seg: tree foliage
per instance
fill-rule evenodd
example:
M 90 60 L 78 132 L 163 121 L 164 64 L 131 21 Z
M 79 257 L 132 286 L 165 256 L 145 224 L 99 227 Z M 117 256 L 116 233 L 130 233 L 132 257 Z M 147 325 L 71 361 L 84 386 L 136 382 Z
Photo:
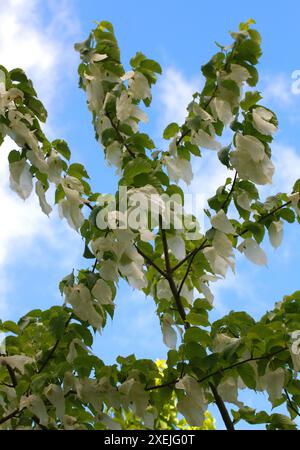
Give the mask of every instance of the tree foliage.
M 119 175 L 119 187 L 114 196 L 106 196 L 93 191 L 87 171 L 82 164 L 71 161 L 71 152 L 66 142 L 59 139 L 49 142 L 42 129 L 47 113 L 25 73 L 21 69 L 7 70 L 0 65 L 0 140 L 10 136 L 17 147 L 9 153 L 10 185 L 22 199 L 27 199 L 34 188 L 43 212 L 49 216 L 55 203 L 62 217 L 82 236 L 87 267 L 64 277 L 59 286 L 65 302 L 46 311 L 32 310 L 17 322 L 0 322 L 0 331 L 7 333 L 5 348 L 0 356 L 0 426 L 4 429 L 38 428 L 61 429 L 184 429 L 188 427 L 214 428 L 214 421 L 207 411 L 210 404 L 216 403 L 227 429 L 233 429 L 237 421 L 244 420 L 251 424 L 266 424 L 267 429 L 294 429 L 300 406 L 300 357 L 295 337 L 300 329 L 300 292 L 287 296 L 257 322 L 245 312 L 233 312 L 212 323 L 209 315 L 214 303 L 210 285 L 233 270 L 237 250 L 257 265 L 265 265 L 268 259 L 261 246 L 267 232 L 272 245 L 277 248 L 282 241 L 284 224 L 299 220 L 300 179 L 296 182 L 292 193 L 279 193 L 262 200 L 256 186 L 272 183 L 273 170 L 271 143 L 278 126 L 276 114 L 260 103 L 262 96 L 254 89 L 258 81 L 257 64 L 261 55 L 261 37 L 250 21 L 241 24 L 238 32 L 231 33 L 232 43 L 226 46 L 218 45 L 218 52 L 201 68 L 205 83 L 201 92 L 196 92 L 187 107 L 187 115 L 184 124 L 170 123 L 163 132 L 166 149 L 161 150 L 145 132 L 140 130 L 140 122 L 148 122 L 144 108 L 151 105 L 151 89 L 162 71 L 158 63 L 139 52 L 130 60 L 131 70 L 125 72 L 112 24 L 100 22 L 84 42 L 74 45 L 80 56 L 79 85 L 85 92 L 97 139 L 109 164 L 116 167 Z M 163 362 L 119 356 L 115 364 L 107 365 L 91 351 L 95 331 L 102 329 L 114 314 L 116 293 L 120 277 L 133 287 L 153 297 L 165 344 L 169 347 L 167 360 Z M 197 218 L 184 212 L 184 227 L 177 229 L 175 219 L 166 227 L 167 200 L 164 194 L 185 197 L 178 181 L 189 184 L 193 176 L 191 161 L 212 150 L 216 152 L 216 163 L 227 166 L 229 176 L 209 201 L 205 213 L 210 224 L 207 230 L 201 230 Z M 272 409 L 286 403 L 288 415 L 252 409 L 238 399 L 239 390 L 247 388 L 256 392 L 266 391 Z M 157 212 L 156 221 L 140 220 L 137 227 L 121 226 L 128 212 L 135 213 L 136 199 L 141 194 Z M 130 202 L 128 211 L 120 211 L 123 185 L 127 187 Z M 231 131 L 232 143 L 224 148 L 219 143 L 224 131 Z M 52 191 L 56 194 L 51 202 L 45 197 Z M 235 408 L 229 412 L 229 403 Z

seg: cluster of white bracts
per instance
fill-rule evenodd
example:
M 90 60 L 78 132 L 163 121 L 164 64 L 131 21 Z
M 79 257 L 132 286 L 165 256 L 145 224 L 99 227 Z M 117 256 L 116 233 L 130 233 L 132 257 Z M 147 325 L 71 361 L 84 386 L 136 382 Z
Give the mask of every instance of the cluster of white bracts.
M 56 186 L 61 185 L 65 194 L 65 198 L 59 202 L 60 215 L 66 218 L 70 226 L 77 230 L 82 224 L 84 219 L 81 210 L 81 206 L 84 202 L 82 197 L 83 187 L 81 183 L 77 178 L 68 176 L 63 176 L 63 161 L 57 152 L 53 148 L 46 156 L 40 147 L 39 141 L 34 132 L 30 128 L 33 123 L 33 116 L 21 113 L 17 108 L 16 99 L 23 98 L 23 94 L 19 89 L 13 88 L 7 91 L 5 85 L 5 76 L 4 72 L 0 71 L 0 112 L 3 116 L 7 111 L 7 116 L 9 121 L 9 125 L 2 125 L 0 130 L 3 136 L 9 136 L 19 147 L 27 146 L 28 150 L 26 156 L 19 160 L 10 163 L 9 167 L 10 173 L 10 184 L 12 189 L 24 200 L 30 196 L 33 188 L 33 177 L 31 171 L 31 165 L 36 167 L 41 173 L 46 175 L 48 180 Z M 44 213 L 49 215 L 52 210 L 52 208 L 46 200 L 45 187 L 41 181 L 36 180 L 35 185 L 35 191 L 38 197 L 41 208 Z
M 108 129 L 114 128 L 113 119 L 106 111 L 106 107 L 109 102 L 115 101 L 116 105 L 116 119 L 118 122 L 118 129 L 122 124 L 130 126 L 133 132 L 138 132 L 138 121 L 147 122 L 148 120 L 146 113 L 140 109 L 136 102 L 147 98 L 151 98 L 150 86 L 146 77 L 141 73 L 137 71 L 128 71 L 124 76 L 120 77 L 102 68 L 101 64 L 107 57 L 107 55 L 97 55 L 97 59 L 94 54 L 88 65 L 88 70 L 83 75 L 83 83 L 85 87 L 89 109 L 94 114 L 94 123 L 95 129 L 99 138 L 99 143 L 102 144 L 102 133 Z M 108 163 L 114 165 L 120 170 L 122 166 L 122 160 L 127 151 L 122 141 L 122 133 L 118 131 L 118 139 L 110 143 L 105 149 L 105 153 Z M 108 81 L 115 84 L 114 88 L 106 93 L 103 83 Z M 124 86 L 127 81 L 128 87 Z

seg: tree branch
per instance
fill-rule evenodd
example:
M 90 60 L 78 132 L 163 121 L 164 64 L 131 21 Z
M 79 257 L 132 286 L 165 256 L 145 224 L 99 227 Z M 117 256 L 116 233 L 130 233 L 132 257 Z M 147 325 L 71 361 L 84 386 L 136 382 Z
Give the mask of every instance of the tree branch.
M 258 357 L 253 358 L 253 357 L 237 362 L 229 366 L 224 367 L 217 370 L 197 380 L 200 384 L 201 383 L 205 381 L 213 376 L 234 368 L 248 362 L 261 360 L 271 358 L 284 351 L 288 349 L 285 347 L 276 352 Z M 149 390 L 153 390 L 173 385 L 177 383 L 177 382 L 181 380 L 177 378 L 176 380 L 169 382 L 165 384 L 153 386 L 145 389 L 148 391 Z
M 291 410 L 293 410 L 297 415 L 298 416 L 300 417 L 300 413 L 299 412 L 293 405 L 292 401 L 286 388 L 284 388 L 284 391 L 286 396 Z
M 255 223 L 261 223 L 268 218 L 274 214 L 278 211 L 284 208 L 292 203 L 292 201 L 289 201 L 285 203 L 278 207 L 277 207 L 268 213 L 260 217 L 260 219 Z M 240 237 L 242 236 L 249 231 L 247 228 L 240 233 L 236 235 L 234 236 L 236 237 Z
M 184 324 L 185 328 L 189 328 L 189 324 L 186 321 L 186 314 L 180 298 L 180 295 L 177 289 L 175 282 L 173 278 L 172 273 L 169 256 L 169 252 L 167 240 L 165 231 L 163 228 L 162 217 L 160 214 L 159 219 L 159 225 L 161 232 L 165 261 L 166 271 L 166 278 L 167 280 L 177 306 L 178 312 Z
M 134 158 L 135 158 L 135 155 L 129 147 L 127 143 L 125 141 L 117 126 L 115 124 L 113 120 L 109 114 L 107 112 L 107 117 L 108 117 L 110 121 L 112 126 L 121 140 L 123 145 L 124 145 L 130 155 Z
M 206 240 L 197 248 L 197 249 L 193 251 L 191 257 L 185 274 L 181 282 L 178 292 L 180 295 L 180 293 L 187 278 L 192 265 L 194 259 L 198 253 L 200 251 L 204 249 Z M 174 267 L 173 270 L 174 272 Z
M 205 239 L 205 240 L 200 246 L 193 250 L 182 260 L 171 269 L 172 274 L 173 273 L 192 257 L 193 257 L 194 253 L 199 251 L 207 247 L 208 247 L 212 246 L 210 244 L 206 245 L 209 239 Z M 276 213 L 278 211 L 291 204 L 293 202 L 289 201 L 276 208 L 265 215 L 261 216 L 261 218 L 255 223 L 261 223 L 269 217 Z M 247 227 L 246 229 L 241 232 L 233 236 L 236 237 L 241 237 L 250 230 Z
M 286 350 L 286 346 L 285 348 L 279 350 L 273 353 L 259 357 L 254 357 L 256 358 L 251 357 L 242 361 L 237 362 L 231 365 L 224 368 L 221 368 L 198 380 L 199 383 L 201 383 L 215 375 L 219 374 L 221 371 L 221 373 L 239 366 L 248 362 L 255 361 L 257 361 L 270 358 Z
M 227 196 L 220 209 L 221 209 L 225 210 L 224 209 L 227 205 L 227 204 L 230 200 L 234 189 L 238 174 L 236 171 L 235 174 L 231 187 L 230 191 L 229 191 Z
M 208 382 L 216 402 L 216 404 L 219 410 L 227 430 L 234 431 L 234 426 L 227 409 L 224 403 L 215 386 L 212 382 Z
M 61 340 L 61 338 L 57 339 L 54 345 L 50 351 L 48 355 L 42 364 L 40 368 L 37 372 L 38 374 L 42 372 L 51 359 L 57 348 Z M 64 333 L 66 330 L 66 329 L 68 326 L 73 317 L 73 313 L 72 315 L 71 313 L 66 323 L 64 329 Z
M 15 373 L 11 366 L 7 364 L 6 366 L 10 376 L 12 383 L 13 387 L 16 387 L 17 383 L 18 383 L 16 377 Z
M 17 409 L 15 410 L 11 413 L 6 416 L 5 416 L 1 418 L 0 419 L 0 424 L 2 424 L 16 416 L 23 411 L 21 409 L 20 411 Z
M 167 276 L 166 272 L 161 269 L 157 264 L 140 249 L 138 248 L 136 244 L 134 244 L 135 247 L 139 254 L 147 261 L 149 265 L 153 266 L 164 278 L 167 278 Z

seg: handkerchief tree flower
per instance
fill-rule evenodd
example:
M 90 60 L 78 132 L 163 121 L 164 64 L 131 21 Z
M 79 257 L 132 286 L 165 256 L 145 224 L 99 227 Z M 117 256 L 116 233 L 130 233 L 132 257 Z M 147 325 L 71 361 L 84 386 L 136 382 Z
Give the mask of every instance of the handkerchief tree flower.
M 61 216 L 83 238 L 86 267 L 66 276 L 59 285 L 64 305 L 29 312 L 17 322 L 0 320 L 0 331 L 7 334 L 0 358 L 0 428 L 5 429 L 147 429 L 214 428 L 214 422 L 208 411 L 212 403 L 216 405 L 227 429 L 232 431 L 240 420 L 253 424 L 264 424 L 269 429 L 296 429 L 295 418 L 300 415 L 299 375 L 300 357 L 297 340 L 300 334 L 300 292 L 287 296 L 257 321 L 245 311 L 233 311 L 213 322 L 210 317 L 213 304 L 212 284 L 234 269 L 236 253 L 240 253 L 255 264 L 265 265 L 268 258 L 262 248 L 265 238 L 276 248 L 281 244 L 284 228 L 299 218 L 300 180 L 296 180 L 292 193 L 279 193 L 262 200 L 257 186 L 271 184 L 274 171 L 271 144 L 278 125 L 275 113 L 261 103 L 262 97 L 255 89 L 258 79 L 257 64 L 261 55 L 261 39 L 251 20 L 240 25 L 239 31 L 231 33 L 232 42 L 226 46 L 218 45 L 218 51 L 202 68 L 204 87 L 191 98 L 184 123 L 170 123 L 163 132 L 164 145 L 157 148 L 153 141 L 139 126 L 148 120 L 145 110 L 152 103 L 151 89 L 161 71 L 160 64 L 139 52 L 130 59 L 131 70 L 125 72 L 112 25 L 104 21 L 98 24 L 85 41 L 74 46 L 80 57 L 79 86 L 85 91 L 97 141 L 109 164 L 117 169 L 119 183 L 117 193 L 109 196 L 96 193 L 83 164 L 71 162 L 71 152 L 67 143 L 60 139 L 49 141 L 42 129 L 48 115 L 25 73 L 19 68 L 9 71 L 0 65 L 0 141 L 9 136 L 15 145 L 8 158 L 11 188 L 25 201 L 35 190 L 42 211 L 48 215 L 57 206 Z M 120 355 L 114 365 L 106 365 L 92 350 L 94 334 L 104 328 L 115 312 L 115 298 L 119 279 L 124 279 L 134 288 L 153 298 L 164 344 L 169 348 L 165 362 Z M 215 165 L 223 164 L 229 173 L 225 182 L 208 201 L 206 229 L 202 229 L 195 217 L 183 211 L 185 221 L 181 228 L 175 227 L 176 216 L 166 227 L 167 197 L 175 194 L 182 200 L 185 194 L 177 182 L 190 183 L 193 177 L 192 162 L 211 151 L 215 152 Z M 124 185 L 127 189 L 130 213 L 134 213 L 135 197 L 143 195 L 158 215 L 150 224 L 148 213 L 136 215 L 137 226 L 125 225 L 126 212 L 120 210 Z M 238 399 L 241 389 L 267 393 L 270 407 L 258 412 Z M 223 148 L 220 142 L 225 129 L 231 136 L 231 144 Z M 280 405 L 286 405 L 286 415 L 272 411 Z

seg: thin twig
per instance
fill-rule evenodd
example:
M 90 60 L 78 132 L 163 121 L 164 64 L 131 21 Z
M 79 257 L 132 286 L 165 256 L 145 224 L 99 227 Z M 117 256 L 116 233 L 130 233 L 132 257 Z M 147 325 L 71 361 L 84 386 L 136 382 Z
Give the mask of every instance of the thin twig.
M 201 245 L 187 254 L 185 258 L 175 265 L 171 270 L 171 272 L 175 272 L 179 268 L 193 256 L 196 251 L 196 253 L 200 250 L 210 246 L 211 245 L 206 245 L 202 247 L 203 243 L 201 243 Z M 254 223 L 261 223 L 268 218 L 277 212 L 285 207 L 290 205 L 293 202 L 289 201 L 280 206 L 275 208 L 275 209 L 264 215 L 256 222 Z M 247 227 L 246 229 L 239 233 L 233 236 L 236 237 L 240 237 L 242 236 L 250 230 Z M 208 241 L 208 239 L 205 239 L 204 243 L 206 244 Z
M 203 250 L 204 247 L 205 249 L 205 240 L 200 247 L 199 247 L 195 250 L 194 250 L 189 262 L 186 272 L 181 282 L 180 286 L 178 290 L 179 295 L 187 278 L 192 265 L 194 259 L 198 253 L 199 251 Z
M 274 214 L 285 207 L 291 204 L 292 202 L 293 201 L 289 201 L 285 203 L 278 207 L 277 207 L 268 213 L 260 217 L 260 219 L 255 223 L 261 223 Z M 250 230 L 246 228 L 243 232 L 237 234 L 235 237 L 240 237 L 242 236 Z
M 298 416 L 300 417 L 300 413 L 299 412 L 293 405 L 292 401 L 286 388 L 284 388 L 284 391 L 286 396 L 291 410 L 293 410 L 297 415 Z
M 229 191 L 227 196 L 220 208 L 221 209 L 225 210 L 224 209 L 227 205 L 227 204 L 230 200 L 234 189 L 238 174 L 236 171 L 235 174 L 231 187 L 230 191 Z
M 166 271 L 166 278 L 167 280 L 177 306 L 178 312 L 184 324 L 185 328 L 189 328 L 189 323 L 186 322 L 186 314 L 180 298 L 180 295 L 177 289 L 175 282 L 173 278 L 172 273 L 169 256 L 169 252 L 166 234 L 165 230 L 163 228 L 162 217 L 160 214 L 159 219 L 159 225 L 161 232 L 165 261 Z
M 129 147 L 124 138 L 120 132 L 118 128 L 115 124 L 113 120 L 109 114 L 107 112 L 107 117 L 108 117 L 110 121 L 112 126 L 121 140 L 123 144 L 129 153 L 134 159 L 136 156 Z
M 16 387 L 18 382 L 17 383 L 17 379 L 14 371 L 10 365 L 6 364 L 7 369 L 9 373 L 12 383 L 13 387 Z
M 149 265 L 153 266 L 164 278 L 167 278 L 167 276 L 166 272 L 161 269 L 150 257 L 148 257 L 141 249 L 140 250 L 136 244 L 134 244 L 136 249 L 141 256 L 147 261 Z
M 50 351 L 46 359 L 45 359 L 37 373 L 39 373 L 38 374 L 42 372 L 48 363 L 51 359 L 57 348 L 61 340 L 61 338 L 60 338 L 58 339 L 57 339 L 54 345 Z M 72 315 L 71 313 L 65 325 L 64 330 L 65 331 L 73 317 L 73 313 Z
M 234 431 L 234 425 L 232 420 L 225 405 L 223 400 L 219 394 L 217 389 L 215 385 L 211 382 L 208 382 L 216 402 L 216 404 L 219 410 L 227 430 L 232 431 Z
M 5 416 L 1 418 L 0 419 L 0 424 L 2 424 L 11 419 L 15 417 L 19 414 L 21 413 L 24 408 L 21 410 L 17 409 L 15 410 L 11 413 L 6 416 Z
M 214 376 L 244 364 L 253 361 L 257 361 L 270 358 L 288 349 L 285 347 L 276 352 L 258 357 L 251 357 L 247 359 L 237 362 L 229 366 L 224 367 L 217 370 L 197 380 L 200 384 L 201 383 Z M 150 387 L 146 388 L 147 391 L 152 390 L 159 389 L 165 387 L 171 386 L 177 383 L 180 379 L 181 378 L 177 378 L 176 380 L 163 384 Z

